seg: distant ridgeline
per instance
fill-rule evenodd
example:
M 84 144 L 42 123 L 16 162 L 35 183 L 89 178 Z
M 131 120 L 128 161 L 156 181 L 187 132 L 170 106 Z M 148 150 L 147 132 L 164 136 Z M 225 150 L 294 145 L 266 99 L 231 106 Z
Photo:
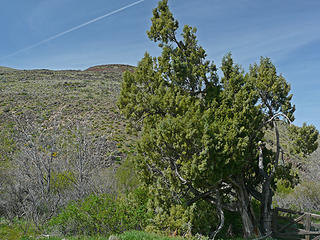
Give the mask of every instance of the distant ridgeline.
M 100 65 L 91 67 L 85 70 L 86 71 L 96 71 L 113 72 L 120 72 L 129 71 L 133 72 L 134 71 L 136 67 L 130 65 L 118 64 L 110 64 L 106 65 Z
M 15 71 L 15 69 L 7 67 L 0 66 L 0 72 L 14 71 Z
M 123 64 L 107 64 L 105 65 L 101 65 L 93 66 L 83 71 L 88 71 L 105 72 L 122 73 L 126 71 L 130 71 L 132 72 L 137 68 L 134 66 Z M 0 72 L 17 71 L 18 69 L 11 68 L 2 66 L 0 66 Z

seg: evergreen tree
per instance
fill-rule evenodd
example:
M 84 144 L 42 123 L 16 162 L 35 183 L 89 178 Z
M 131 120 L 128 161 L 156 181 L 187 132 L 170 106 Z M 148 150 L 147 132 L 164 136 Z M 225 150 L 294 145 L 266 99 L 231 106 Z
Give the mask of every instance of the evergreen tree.
M 196 37 L 196 29 L 185 25 L 181 34 L 181 40 L 177 38 L 179 25 L 168 8 L 167 0 L 162 0 L 153 12 L 152 25 L 148 34 L 149 38 L 158 43 L 162 50 L 161 56 L 153 59 L 147 52 L 134 73 L 125 73 L 119 101 L 119 106 L 122 112 L 132 123 L 131 127 L 140 130 L 135 153 L 132 158 L 139 171 L 139 176 L 154 197 L 150 202 L 150 210 L 154 210 L 160 225 L 176 214 L 191 224 L 191 231 L 211 232 L 213 238 L 224 223 L 224 210 L 240 213 L 245 237 L 270 233 L 271 229 L 270 223 L 272 198 L 275 187 L 276 179 L 284 178 L 292 180 L 288 166 L 279 166 L 279 158 L 281 149 L 277 124 L 279 120 L 291 122 L 295 108 L 291 103 L 290 86 L 282 76 L 277 74 L 275 67 L 268 58 L 261 58 L 260 65 L 254 64 L 246 75 L 239 65 L 234 63 L 230 53 L 223 58 L 222 65 L 223 78 L 218 78 L 216 65 L 206 59 L 206 52 L 198 43 Z M 299 146 L 313 146 L 303 152 L 309 154 L 317 147 L 313 144 L 318 135 L 314 127 L 306 126 L 302 132 L 299 128 L 291 131 L 296 135 L 300 131 Z M 264 131 L 271 128 L 275 134 L 275 149 L 264 145 Z M 260 226 L 255 218 L 251 205 L 252 196 L 261 202 Z M 220 218 L 220 223 L 216 232 L 206 226 L 214 222 L 215 216 Z M 208 221 L 201 224 L 197 220 L 202 217 Z M 307 137 L 308 145 L 302 144 L 306 140 L 302 136 Z M 313 133 L 312 138 L 305 135 L 311 132 Z M 206 211 L 209 205 L 212 212 Z M 207 214 L 213 215 L 210 219 Z M 258 191 L 262 185 L 262 191 Z

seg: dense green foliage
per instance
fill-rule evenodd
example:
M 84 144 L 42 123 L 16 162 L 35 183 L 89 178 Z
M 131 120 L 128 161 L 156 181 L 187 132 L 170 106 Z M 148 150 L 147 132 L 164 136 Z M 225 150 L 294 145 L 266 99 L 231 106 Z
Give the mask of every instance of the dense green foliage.
M 0 218 L 0 239 L 9 240 L 27 239 L 26 236 L 30 237 L 34 237 L 37 235 L 37 231 L 35 226 L 31 223 L 24 220 L 15 219 L 11 221 L 6 220 L 8 219 Z
M 292 144 L 292 150 L 294 154 L 299 154 L 303 156 L 301 157 L 305 157 L 313 153 L 318 147 L 318 141 L 317 143 L 318 135 L 318 131 L 312 126 L 308 126 L 305 122 L 301 128 L 299 128 L 295 126 L 291 126 L 289 129 L 289 133 L 294 136 L 294 141 Z
M 138 230 L 144 229 L 151 217 L 147 212 L 147 194 L 141 189 L 137 189 L 126 198 L 122 197 L 114 198 L 114 196 L 106 195 L 92 195 L 80 201 L 70 203 L 55 217 L 50 220 L 49 224 L 52 228 L 57 229 L 62 233 L 69 236 L 76 235 L 107 235 L 135 229 Z
M 171 223 L 169 219 L 182 219 L 189 224 L 189 231 L 208 234 L 213 232 L 214 222 L 211 229 L 203 229 L 209 222 L 202 222 L 197 226 L 196 215 L 205 215 L 205 219 L 212 219 L 216 216 L 223 220 L 222 208 L 240 213 L 242 220 L 245 237 L 271 233 L 271 211 L 272 201 L 277 181 L 283 180 L 288 182 L 293 186 L 297 181 L 290 162 L 279 164 L 280 154 L 284 154 L 281 144 L 279 130 L 279 122 L 291 123 L 294 119 L 295 106 L 291 102 L 290 86 L 281 74 L 277 73 L 276 68 L 269 58 L 261 57 L 259 64 L 253 64 L 247 73 L 238 65 L 234 63 L 230 53 L 223 58 L 221 69 L 224 76 L 219 78 L 215 64 L 206 60 L 206 52 L 198 43 L 196 37 L 196 29 L 189 26 L 184 26 L 179 40 L 178 36 L 179 24 L 170 11 L 166 0 L 162 0 L 153 12 L 152 23 L 148 36 L 151 40 L 159 43 L 162 52 L 161 56 L 152 58 L 147 52 L 139 63 L 136 72 L 125 74 L 119 101 L 119 106 L 122 112 L 131 122 L 132 128 L 141 130 L 132 159 L 140 173 L 139 177 L 150 191 L 149 210 L 156 215 L 153 227 L 163 230 L 178 228 L 180 234 L 187 230 Z M 295 151 L 308 155 L 316 149 L 318 132 L 313 126 L 304 126 L 300 128 L 293 128 L 291 138 Z M 250 200 L 254 196 L 260 203 L 260 224 L 258 225 Z M 275 139 L 271 145 L 267 145 L 264 138 L 266 131 L 271 131 Z M 200 200 L 206 202 L 206 211 L 196 207 Z
M 176 237 L 170 236 L 172 237 L 163 236 L 149 233 L 136 231 L 128 231 L 130 232 L 126 232 L 120 235 L 119 236 L 120 239 L 118 240 L 175 240 L 173 239 L 180 240 L 184 240 L 182 239 L 189 240 L 207 240 L 207 238 L 202 236 L 197 236 L 191 237 L 193 236 L 185 237 Z

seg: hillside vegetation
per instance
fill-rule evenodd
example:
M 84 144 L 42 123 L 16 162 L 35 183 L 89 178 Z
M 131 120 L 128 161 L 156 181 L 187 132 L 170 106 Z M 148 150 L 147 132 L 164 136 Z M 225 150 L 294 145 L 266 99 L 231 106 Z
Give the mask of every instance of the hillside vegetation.
M 5 122 L 9 120 L 12 113 L 17 115 L 29 112 L 33 114 L 38 121 L 44 121 L 54 113 L 60 111 L 63 119 L 72 121 L 76 120 L 85 119 L 91 121 L 96 131 L 108 127 L 111 123 L 115 128 L 118 123 L 120 131 L 121 121 L 116 109 L 116 104 L 117 98 L 120 88 L 122 71 L 102 71 L 98 72 L 92 71 L 76 71 L 72 70 L 68 71 L 32 70 L 19 70 L 6 72 L 0 69 L 0 96 L 1 100 L 0 111 L 0 117 L 1 121 Z
M 116 105 L 117 98 L 119 93 L 122 75 L 122 68 L 109 71 L 77 71 L 73 70 L 65 71 L 37 70 L 21 70 L 9 71 L 0 69 L 0 132 L 2 133 L 0 139 L 0 160 L 6 158 L 6 154 L 2 150 L 8 148 L 7 143 L 4 138 L 8 129 L 14 122 L 14 118 L 21 116 L 29 117 L 39 124 L 44 123 L 54 116 L 58 114 L 61 122 L 67 123 L 85 122 L 91 129 L 91 134 L 102 135 L 111 135 L 114 140 L 120 139 L 123 134 L 124 123 L 119 114 Z
M 105 66 L 103 71 L 80 71 L 70 70 L 66 71 L 36 70 L 19 70 L 9 71 L 5 68 L 0 68 L 0 210 L 0 214 L 10 218 L 21 215 L 28 215 L 41 223 L 57 211 L 56 209 L 72 200 L 80 199 L 94 192 L 99 193 L 112 192 L 116 191 L 115 169 L 122 160 L 124 155 L 123 141 L 129 142 L 125 132 L 125 122 L 118 112 L 116 104 L 122 78 L 123 68 L 113 64 L 111 72 L 109 66 Z M 55 205 L 44 218 L 42 209 L 34 210 L 44 204 Z M 134 68 L 126 65 L 125 70 Z
M 0 72 L 6 72 L 11 71 L 15 71 L 15 69 L 7 67 L 0 66 Z

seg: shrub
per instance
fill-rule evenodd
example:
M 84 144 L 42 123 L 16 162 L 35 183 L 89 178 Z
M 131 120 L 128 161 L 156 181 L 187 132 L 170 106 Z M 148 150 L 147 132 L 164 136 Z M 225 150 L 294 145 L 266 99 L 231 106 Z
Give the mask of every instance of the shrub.
M 292 190 L 289 193 L 285 194 L 278 194 L 275 199 L 279 207 L 288 208 L 289 208 L 301 211 L 318 212 L 320 211 L 320 183 L 316 182 L 312 182 L 307 180 L 304 180 Z
M 172 237 L 157 235 L 149 233 L 136 231 L 130 231 L 124 233 L 119 236 L 121 240 L 184 240 L 182 239 L 189 240 L 206 240 L 209 238 L 202 236 L 198 235 L 191 237 L 187 238 L 177 237 Z
M 125 197 L 120 197 L 116 198 L 112 196 L 104 194 L 105 195 L 92 195 L 85 199 L 77 202 L 73 202 L 66 206 L 60 213 L 60 214 L 50 220 L 49 225 L 51 228 L 55 228 L 65 235 L 107 235 L 113 233 L 121 233 L 130 230 L 142 230 L 148 222 L 148 217 L 146 204 L 147 198 L 144 189 L 139 189 Z
M 216 217 L 215 210 L 213 206 L 204 201 L 199 201 L 189 206 L 185 202 L 179 203 L 167 201 L 163 198 L 151 198 L 148 202 L 148 211 L 154 214 L 151 222 L 147 225 L 146 231 L 150 232 L 171 234 L 174 233 L 181 236 L 190 236 L 197 233 L 205 235 L 208 235 L 214 231 L 219 221 Z
M 9 221 L 3 218 L 0 218 L 0 239 L 12 240 L 21 239 L 27 239 L 26 235 L 27 236 L 29 237 L 37 235 L 36 234 L 36 230 L 35 225 L 30 222 L 27 222 L 23 220 L 13 219 L 13 221 Z

